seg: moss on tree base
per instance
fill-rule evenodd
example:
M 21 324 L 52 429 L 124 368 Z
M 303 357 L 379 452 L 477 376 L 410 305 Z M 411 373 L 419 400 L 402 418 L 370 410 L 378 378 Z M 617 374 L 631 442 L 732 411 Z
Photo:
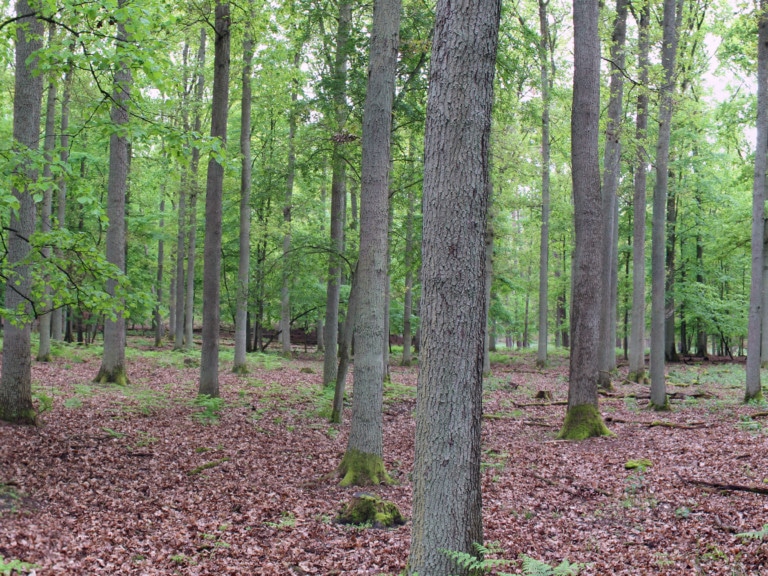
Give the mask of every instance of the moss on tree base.
M 339 466 L 338 471 L 338 475 L 343 477 L 340 483 L 341 486 L 349 486 L 353 485 L 362 486 L 367 485 L 390 484 L 392 481 L 386 471 L 381 457 L 373 454 L 364 453 L 354 449 L 350 449 L 346 453 Z
M 106 370 L 102 367 L 93 382 L 95 383 L 102 384 L 112 383 L 121 386 L 126 386 L 130 383 L 124 367 L 120 366 L 111 371 Z
M 341 524 L 369 525 L 375 528 L 385 528 L 405 524 L 404 519 L 396 506 L 393 502 L 384 500 L 374 495 L 362 493 L 358 493 L 344 506 L 335 520 Z
M 0 409 L 0 421 L 4 421 L 12 424 L 27 425 L 37 425 L 37 414 L 33 407 L 16 411 L 4 410 Z
M 762 392 L 762 389 L 758 389 L 756 393 L 752 395 L 748 393 L 745 394 L 744 403 L 749 403 L 751 402 L 756 403 L 760 403 L 764 400 L 764 396 Z
M 643 384 L 649 384 L 650 382 L 648 378 L 645 370 L 639 370 L 635 372 L 629 372 L 627 380 L 631 382 Z
M 660 405 L 655 403 L 651 400 L 650 404 L 650 408 L 657 412 L 663 412 L 670 411 L 671 407 L 669 401 L 669 396 L 665 395 L 664 403 Z
M 563 427 L 558 435 L 558 439 L 575 440 L 582 440 L 593 437 L 606 436 L 613 436 L 612 432 L 606 427 L 596 406 L 589 404 L 572 407 L 568 409 Z
M 247 375 L 249 372 L 247 364 L 240 364 L 236 365 L 233 365 L 232 371 L 234 374 L 241 375 Z
M 614 387 L 612 383 L 611 374 L 608 372 L 600 371 L 598 377 L 598 388 L 603 391 L 607 391 L 609 392 L 614 391 Z

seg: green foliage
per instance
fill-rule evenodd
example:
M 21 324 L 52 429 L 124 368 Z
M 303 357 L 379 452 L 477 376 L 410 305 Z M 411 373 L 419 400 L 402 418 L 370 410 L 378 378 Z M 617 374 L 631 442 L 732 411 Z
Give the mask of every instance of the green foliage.
M 230 461 L 230 458 L 227 457 L 205 463 L 192 469 L 187 473 L 189 476 L 193 476 L 198 475 L 204 471 L 215 467 L 225 462 Z
M 559 433 L 557 438 L 572 440 L 582 440 L 593 437 L 602 436 L 610 436 L 612 434 L 605 425 L 599 412 L 596 406 L 589 404 L 576 406 L 568 409 L 563 427 Z
M 491 573 L 489 571 L 512 564 L 512 560 L 497 558 L 489 558 L 503 552 L 499 542 L 491 542 L 485 545 L 476 542 L 472 544 L 476 551 L 472 553 L 448 550 L 441 550 L 441 552 L 456 563 L 462 569 L 467 570 L 471 573 L 482 574 Z M 500 576 L 511 576 L 510 574 L 502 572 L 496 572 Z
M 624 468 L 630 470 L 639 469 L 640 471 L 644 471 L 653 465 L 652 461 L 643 457 L 642 459 L 633 459 L 629 460 L 625 463 Z
M 765 524 L 760 530 L 754 531 L 750 531 L 743 533 L 736 534 L 736 536 L 746 539 L 757 539 L 764 540 L 768 535 L 768 524 Z
M 280 530 L 282 529 L 295 527 L 296 523 L 296 519 L 295 515 L 291 512 L 285 511 L 281 513 L 281 516 L 278 522 L 264 522 L 264 525 Z
M 21 574 L 28 573 L 41 567 L 38 565 L 21 561 L 17 559 L 5 559 L 0 553 L 0 573 L 4 576 L 11 576 L 15 573 Z
M 192 405 L 202 408 L 202 410 L 193 414 L 193 418 L 200 423 L 205 424 L 216 424 L 219 420 L 220 412 L 225 405 L 223 398 L 217 397 L 212 397 L 208 395 L 199 395 L 192 401 Z
M 585 565 L 581 563 L 570 563 L 566 558 L 558 566 L 553 567 L 541 561 L 522 554 L 522 563 L 523 573 L 528 576 L 577 576 Z

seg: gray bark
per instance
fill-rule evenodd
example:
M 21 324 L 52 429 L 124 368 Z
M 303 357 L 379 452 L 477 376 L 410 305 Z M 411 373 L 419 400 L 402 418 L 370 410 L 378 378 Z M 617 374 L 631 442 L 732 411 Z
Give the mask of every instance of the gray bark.
M 485 248 L 484 252 L 485 264 L 484 290 L 488 313 L 486 319 L 486 327 L 484 340 L 483 359 L 483 375 L 491 375 L 491 370 L 490 353 L 491 349 L 495 348 L 491 341 L 490 304 L 491 300 L 493 277 L 493 258 L 494 236 L 492 209 L 491 207 L 492 199 L 489 193 L 488 204 L 488 212 L 485 235 Z
M 171 325 L 174 336 L 174 350 L 180 350 L 184 348 L 184 312 L 185 302 L 184 263 L 187 221 L 186 204 L 189 182 L 189 173 L 186 166 L 182 166 L 180 180 L 177 216 L 178 216 L 177 232 L 175 274 L 175 287 L 173 318 Z M 182 127 L 186 133 L 189 129 L 186 90 L 188 77 L 187 73 L 189 46 L 185 39 L 182 55 L 182 80 L 185 90 L 182 102 Z
M 120 272 L 124 273 L 126 263 L 125 224 L 126 202 L 130 156 L 129 142 L 120 130 L 129 120 L 128 107 L 130 99 L 130 87 L 132 76 L 126 60 L 121 58 L 114 76 L 114 88 L 111 120 L 114 126 L 110 141 L 110 155 L 108 185 L 108 206 L 107 213 L 109 221 L 106 237 L 106 253 L 107 261 L 115 265 Z M 128 379 L 125 370 L 125 320 L 122 310 L 119 310 L 114 319 L 106 318 L 104 325 L 104 349 L 101 367 L 94 381 L 126 384 Z M 124 23 L 118 23 L 117 50 L 119 55 L 122 46 L 128 39 Z M 114 296 L 117 279 L 109 279 L 107 283 L 107 292 Z M 126 0 L 120 0 L 118 5 L 122 7 Z
M 412 362 L 412 356 L 411 352 L 412 344 L 412 336 L 411 317 L 413 310 L 413 275 L 414 223 L 415 197 L 413 187 L 408 187 L 408 209 L 406 217 L 405 251 L 404 256 L 405 278 L 404 310 L 403 321 L 403 353 L 401 365 L 406 366 L 410 366 Z M 409 150 L 413 151 L 413 149 L 409 144 Z
M 763 254 L 763 283 L 761 333 L 761 366 L 764 367 L 768 366 L 768 330 L 763 328 L 768 325 L 768 220 L 764 219 Z
M 162 318 L 161 308 L 163 297 L 163 282 L 164 260 L 164 242 L 162 233 L 158 240 L 157 272 L 156 277 L 156 302 L 154 314 L 155 324 L 155 347 L 161 347 L 164 332 L 164 328 Z M 165 194 L 165 189 L 163 185 L 161 193 L 162 195 L 160 205 L 160 218 L 159 227 L 162 232 L 164 228 Z
M 549 40 L 550 34 L 547 16 L 547 7 L 550 0 L 538 0 L 540 31 L 539 54 L 542 107 L 541 129 L 542 189 L 542 219 L 540 235 L 539 299 L 538 342 L 536 364 L 541 367 L 545 366 L 547 361 L 548 327 L 548 272 L 549 238 L 550 194 L 550 100 L 549 55 L 550 51 Z
M 387 234 L 386 247 L 385 270 L 384 293 L 384 309 L 383 313 L 384 325 L 382 344 L 383 362 L 383 382 L 390 382 L 390 366 L 389 362 L 390 358 L 390 344 L 389 340 L 390 334 L 390 315 L 391 293 L 391 277 L 389 272 L 391 268 L 391 252 L 389 243 L 394 217 L 393 207 L 389 199 L 389 193 L 387 196 Z M 391 155 L 390 160 L 389 173 L 391 174 L 393 169 Z
M 243 42 L 243 59 L 241 113 L 240 149 L 242 157 L 240 194 L 240 215 L 238 283 L 236 297 L 235 338 L 235 346 L 233 372 L 240 373 L 247 373 L 246 354 L 248 334 L 247 329 L 247 315 L 250 262 L 250 230 L 251 160 L 251 81 L 253 50 L 253 40 L 248 29 Z
M 17 169 L 23 172 L 18 182 L 24 182 L 22 189 L 12 185 L 11 191 L 19 203 L 19 210 L 11 212 L 9 223 L 7 265 L 14 270 L 14 277 L 6 281 L 4 306 L 11 310 L 22 307 L 25 313 L 20 323 L 5 322 L 2 353 L 3 359 L 0 380 L 0 420 L 32 424 L 36 420 L 32 403 L 31 390 L 31 321 L 28 316 L 31 312 L 28 300 L 31 286 L 31 271 L 28 265 L 17 264 L 25 259 L 30 251 L 29 237 L 34 233 L 36 213 L 35 206 L 30 188 L 38 176 L 29 160 Z M 20 153 L 38 151 L 43 88 L 42 75 L 33 75 L 37 62 L 29 61 L 33 53 L 42 47 L 43 25 L 34 17 L 25 17 L 20 19 L 16 32 L 14 95 L 13 112 L 13 133 L 14 145 Z M 17 0 L 15 13 L 19 16 L 32 13 L 28 0 Z
M 408 573 L 435 576 L 468 573 L 445 555 L 444 549 L 475 554 L 473 543 L 483 543 L 480 475 L 482 394 L 482 359 L 487 310 L 484 287 L 485 228 L 490 190 L 489 168 L 490 124 L 493 95 L 493 81 L 501 3 L 496 0 L 485 2 L 438 0 L 429 83 L 424 157 L 422 298 L 421 305 L 421 367 L 417 391 L 415 457 L 413 475 L 413 523 Z
M 323 385 L 327 386 L 335 382 L 337 368 L 339 297 L 341 279 L 340 256 L 343 251 L 344 236 L 343 231 L 344 206 L 346 191 L 346 164 L 342 154 L 343 130 L 348 114 L 346 100 L 347 69 L 349 34 L 351 23 L 351 3 L 347 0 L 340 2 L 338 26 L 336 40 L 336 50 L 334 72 L 334 95 L 336 134 L 333 139 L 331 204 L 330 244 L 329 266 L 327 284 L 325 326 L 324 343 L 325 347 L 324 358 Z
M 358 308 L 359 292 L 357 278 L 357 267 L 352 274 L 350 291 L 346 315 L 341 330 L 339 342 L 339 358 L 330 423 L 342 423 L 343 405 L 346 383 L 346 379 L 351 359 L 351 351 L 355 328 L 355 322 Z
M 187 350 L 191 350 L 193 346 L 194 318 L 194 298 L 197 230 L 197 199 L 199 190 L 198 173 L 200 154 L 200 149 L 193 145 L 190 163 L 190 191 L 189 214 L 189 232 L 187 253 L 185 319 L 185 329 L 184 344 Z M 200 40 L 197 58 L 197 81 L 195 91 L 195 114 L 193 122 L 193 130 L 195 134 L 199 134 L 201 130 L 201 120 L 200 107 L 202 102 L 204 90 L 204 75 L 206 44 L 206 31 L 203 26 L 200 33 Z
M 381 462 L 383 455 L 383 383 L 387 361 L 384 354 L 386 336 L 386 285 L 388 281 L 387 259 L 388 253 L 390 151 L 393 101 L 398 50 L 401 0 L 375 0 L 370 46 L 370 61 L 363 119 L 360 207 L 360 250 L 356 277 L 359 301 L 355 317 L 355 376 L 351 426 L 345 459 L 352 454 Z
M 629 343 L 629 379 L 641 383 L 645 378 L 645 255 L 647 167 L 648 162 L 645 144 L 647 137 L 648 105 L 648 94 L 645 88 L 648 82 L 648 68 L 650 8 L 649 3 L 644 3 L 639 16 L 639 38 L 638 59 L 640 91 L 637 98 L 636 138 L 637 146 L 634 175 L 633 214 L 633 287 L 632 298 L 631 331 Z
M 664 70 L 664 83 L 661 88 L 659 118 L 659 132 L 656 150 L 656 179 L 654 187 L 652 233 L 652 296 L 650 374 L 651 380 L 651 404 L 659 409 L 667 406 L 665 374 L 665 273 L 666 223 L 665 212 L 667 201 L 669 150 L 673 107 L 673 97 L 675 84 L 674 75 L 677 46 L 676 8 L 674 0 L 664 0 L 662 59 L 662 66 Z
M 758 97 L 757 132 L 753 187 L 752 228 L 751 239 L 751 272 L 747 359 L 746 370 L 746 386 L 745 401 L 759 399 L 762 395 L 760 372 L 760 357 L 763 289 L 764 209 L 766 178 L 766 171 L 768 164 L 768 0 L 761 0 L 758 39 Z
M 599 386 L 607 388 L 611 386 L 610 374 L 616 367 L 615 341 L 616 335 L 618 227 L 617 194 L 620 170 L 622 106 L 625 54 L 624 49 L 626 37 L 627 0 L 617 0 L 610 51 L 611 67 L 610 92 L 604 154 L 604 168 L 602 192 L 603 227 L 602 259 L 603 279 L 607 288 L 604 294 L 600 325 Z
M 208 165 L 206 192 L 203 285 L 203 318 L 199 394 L 214 397 L 219 397 L 218 369 L 219 365 L 220 300 L 221 253 L 222 231 L 222 206 L 224 167 L 211 154 Z M 211 137 L 220 139 L 222 149 L 226 146 L 228 103 L 230 38 L 229 3 L 217 2 L 215 9 L 215 41 L 213 91 L 211 114 Z

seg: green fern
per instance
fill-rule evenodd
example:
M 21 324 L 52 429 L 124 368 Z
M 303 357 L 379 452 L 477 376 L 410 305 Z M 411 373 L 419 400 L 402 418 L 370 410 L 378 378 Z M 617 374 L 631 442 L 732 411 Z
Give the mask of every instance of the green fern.
M 571 563 L 567 560 L 563 560 L 561 564 L 555 567 L 549 565 L 544 562 L 521 554 L 523 573 L 528 576 L 574 576 L 578 575 L 584 565 L 579 563 Z
M 750 538 L 757 539 L 765 539 L 766 536 L 768 536 L 768 524 L 765 524 L 761 530 L 753 531 L 742 533 L 736 534 L 737 537 L 745 538 L 746 539 Z
M 27 573 L 40 567 L 34 564 L 21 561 L 17 559 L 9 559 L 7 560 L 0 554 L 0 573 L 4 576 L 13 574 L 14 572 L 20 574 Z
M 510 560 L 498 558 L 489 558 L 489 556 L 498 554 L 502 552 L 499 542 L 491 542 L 486 545 L 476 543 L 472 543 L 475 550 L 474 554 L 449 550 L 441 550 L 442 553 L 452 560 L 460 567 L 471 572 L 473 574 L 483 574 L 488 573 L 492 570 L 513 563 Z M 510 574 L 501 572 L 497 572 L 497 576 L 513 576 Z

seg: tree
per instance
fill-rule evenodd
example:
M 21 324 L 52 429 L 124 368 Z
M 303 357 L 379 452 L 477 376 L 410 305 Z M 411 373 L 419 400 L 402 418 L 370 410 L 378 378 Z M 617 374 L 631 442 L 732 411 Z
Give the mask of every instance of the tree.
M 121 273 L 125 273 L 126 257 L 126 231 L 125 227 L 126 195 L 130 162 L 130 148 L 125 128 L 129 121 L 128 107 L 130 99 L 130 87 L 132 80 L 132 74 L 125 56 L 119 59 L 118 68 L 114 73 L 113 102 L 111 113 L 111 119 L 114 126 L 110 139 L 109 175 L 108 180 L 108 211 L 109 225 L 107 230 L 106 247 L 107 261 L 115 265 Z M 101 367 L 94 381 L 104 383 L 109 382 L 124 385 L 128 383 L 125 367 L 125 318 L 122 310 L 118 310 L 113 318 L 108 318 L 104 324 L 104 349 Z M 126 22 L 118 21 L 117 50 L 118 56 L 129 40 L 126 30 Z M 107 292 L 114 297 L 117 279 L 109 279 L 107 283 Z M 119 0 L 118 7 L 124 7 L 126 0 Z
M 250 269 L 250 231 L 251 209 L 250 204 L 251 182 L 251 82 L 253 51 L 252 31 L 248 28 L 243 43 L 243 59 L 241 113 L 240 151 L 242 155 L 240 195 L 239 261 L 236 299 L 235 338 L 235 352 L 233 372 L 242 374 L 247 373 L 246 352 L 248 335 L 247 321 L 248 292 Z
M 215 8 L 215 39 L 213 97 L 211 108 L 211 137 L 218 139 L 219 153 L 212 153 L 209 157 L 206 191 L 203 289 L 203 324 L 199 390 L 199 394 L 218 398 L 219 392 L 218 372 L 220 317 L 220 287 L 222 232 L 222 204 L 224 167 L 221 155 L 225 154 L 227 127 L 229 79 L 230 31 L 229 3 L 218 1 Z
M 763 287 L 764 211 L 766 180 L 766 171 L 768 167 L 768 0 L 761 0 L 758 28 L 757 132 L 755 154 L 753 188 L 751 247 L 751 273 L 746 383 L 745 402 L 762 400 L 762 391 L 760 374 L 761 362 L 761 331 L 766 329 L 762 325 L 762 311 Z
M 399 36 L 401 0 L 375 0 L 370 46 L 370 59 L 367 90 L 364 107 L 361 178 L 360 249 L 357 272 L 355 276 L 358 291 L 355 318 L 356 347 L 355 354 L 355 379 L 350 433 L 346 452 L 339 466 L 339 474 L 343 476 L 342 485 L 377 483 L 389 480 L 383 462 L 383 385 L 386 360 L 383 356 L 385 337 L 385 285 L 387 281 L 389 180 L 392 115 Z
M 408 572 L 434 576 L 467 572 L 444 555 L 444 550 L 475 553 L 474 543 L 482 543 L 480 475 L 483 348 L 487 305 L 484 296 L 485 229 L 490 188 L 489 169 L 489 142 L 494 73 L 501 2 L 494 0 L 485 2 L 440 0 L 437 4 L 429 86 L 424 161 L 423 228 L 420 371 L 417 396 L 415 460 L 413 474 L 413 525 Z
M 640 89 L 637 98 L 636 129 L 635 136 L 637 150 L 636 154 L 633 184 L 634 188 L 633 203 L 634 216 L 633 223 L 633 266 L 631 332 L 629 343 L 629 381 L 642 382 L 646 380 L 645 371 L 645 256 L 647 159 L 645 147 L 647 136 L 648 106 L 648 92 L 642 88 L 648 84 L 648 68 L 650 8 L 649 2 L 644 2 L 635 18 L 638 22 L 639 39 L 638 52 L 639 81 Z
M 34 53 L 42 47 L 43 26 L 29 6 L 28 0 L 16 0 L 16 14 L 20 19 L 16 31 L 15 66 L 13 117 L 13 138 L 16 151 L 23 159 L 19 164 L 11 191 L 18 204 L 18 209 L 11 211 L 9 227 L 7 260 L 13 274 L 6 279 L 4 308 L 14 314 L 21 312 L 14 321 L 6 321 L 3 342 L 3 360 L 0 381 L 0 420 L 24 424 L 34 424 L 36 420 L 31 394 L 31 321 L 30 314 L 31 270 L 25 261 L 31 249 L 30 240 L 35 228 L 35 208 L 32 191 L 37 175 L 34 165 L 34 157 L 38 147 L 43 87 L 42 76 L 35 73 L 37 63 Z
M 575 239 L 573 258 L 571 312 L 571 353 L 570 358 L 568 407 L 560 438 L 577 439 L 609 434 L 598 412 L 599 323 L 605 290 L 601 256 L 604 215 L 602 211 L 598 151 L 600 45 L 598 31 L 598 4 L 590 0 L 575 0 L 573 4 L 574 44 L 573 99 L 571 122 L 571 146 Z
M 664 409 L 668 407 L 665 378 L 665 312 L 666 308 L 665 287 L 665 250 L 666 246 L 665 213 L 667 202 L 669 151 L 675 82 L 674 76 L 677 47 L 677 20 L 675 0 L 664 0 L 663 27 L 662 62 L 664 73 L 664 82 L 660 90 L 659 129 L 656 151 L 656 179 L 654 187 L 652 233 L 652 292 L 650 369 L 651 385 L 651 404 L 657 409 Z

